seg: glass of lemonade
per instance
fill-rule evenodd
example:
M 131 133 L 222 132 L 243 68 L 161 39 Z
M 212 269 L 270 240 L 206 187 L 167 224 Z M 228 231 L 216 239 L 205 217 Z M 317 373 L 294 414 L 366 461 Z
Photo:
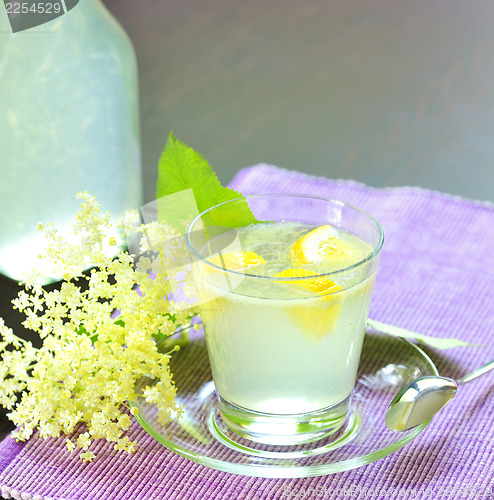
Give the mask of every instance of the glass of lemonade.
M 275 445 L 290 445 L 313 441 L 328 436 L 340 428 L 346 420 L 357 372 L 369 306 L 384 235 L 379 224 L 368 214 L 346 203 L 315 196 L 290 194 L 270 194 L 250 196 L 222 203 L 201 213 L 190 225 L 186 237 L 193 258 L 193 273 L 197 288 L 210 363 L 218 400 L 220 419 L 236 434 L 258 442 Z

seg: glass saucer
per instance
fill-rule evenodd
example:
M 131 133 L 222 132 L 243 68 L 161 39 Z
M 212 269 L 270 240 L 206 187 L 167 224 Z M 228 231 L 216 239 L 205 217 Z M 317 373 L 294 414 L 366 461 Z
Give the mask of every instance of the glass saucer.
M 184 406 L 184 416 L 163 426 L 158 421 L 156 407 L 139 397 L 134 406 L 139 410 L 137 419 L 143 428 L 160 443 L 183 457 L 211 468 L 242 475 L 274 478 L 303 477 L 333 474 L 366 465 L 387 456 L 401 448 L 423 431 L 427 423 L 405 432 L 394 432 L 387 429 L 384 418 L 388 404 L 401 387 L 413 379 L 421 376 L 437 374 L 436 367 L 428 356 L 413 343 L 382 334 L 366 334 L 356 386 L 352 398 L 347 422 L 337 433 L 321 440 L 300 445 L 286 446 L 263 445 L 238 436 L 225 426 L 219 414 L 204 338 L 200 332 L 191 332 L 190 344 L 172 356 L 171 368 L 177 388 L 177 401 Z M 138 382 L 137 393 L 141 391 L 150 382 L 146 379 Z

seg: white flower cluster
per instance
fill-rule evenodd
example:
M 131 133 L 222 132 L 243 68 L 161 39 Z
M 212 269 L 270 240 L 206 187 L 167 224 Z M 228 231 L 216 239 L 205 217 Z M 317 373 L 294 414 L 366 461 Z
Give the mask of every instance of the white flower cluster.
M 190 304 L 177 304 L 169 294 L 176 285 L 167 271 L 166 259 L 171 258 L 161 250 L 139 258 L 122 251 L 112 258 L 107 250 L 116 244 L 115 234 L 132 225 L 130 219 L 117 226 L 113 226 L 108 214 L 100 215 L 99 206 L 94 198 L 85 193 L 77 195 L 83 200 L 74 227 L 74 239 L 69 242 L 52 226 L 40 227 L 50 241 L 45 258 L 51 260 L 53 271 L 65 281 L 56 290 L 48 291 L 41 286 L 41 278 L 35 271 L 25 283 L 25 288 L 13 302 L 15 307 L 26 315 L 24 325 L 38 334 L 43 340 L 42 348 L 36 349 L 31 343 L 19 338 L 0 320 L 0 404 L 10 410 L 9 417 L 18 427 L 14 434 L 17 439 L 27 440 L 37 428 L 41 437 L 68 435 L 67 445 L 70 451 L 77 447 L 82 449 L 81 458 L 90 462 L 95 456 L 90 449 L 94 440 L 102 438 L 115 443 L 115 448 L 132 452 L 137 444 L 124 435 L 131 425 L 127 403 L 141 396 L 146 397 L 158 406 L 160 418 L 163 422 L 182 410 L 175 402 L 175 389 L 169 367 L 170 352 L 162 353 L 157 348 L 157 340 L 174 333 L 179 327 L 187 325 L 197 312 Z M 168 241 L 175 234 L 167 225 L 153 223 L 152 227 L 139 227 L 144 245 L 148 244 L 150 231 L 155 242 L 161 237 Z M 139 395 L 135 392 L 136 381 L 143 377 L 159 381 Z M 189 272 L 183 284 L 188 292 L 193 289 Z M 174 251 L 169 245 L 167 251 Z

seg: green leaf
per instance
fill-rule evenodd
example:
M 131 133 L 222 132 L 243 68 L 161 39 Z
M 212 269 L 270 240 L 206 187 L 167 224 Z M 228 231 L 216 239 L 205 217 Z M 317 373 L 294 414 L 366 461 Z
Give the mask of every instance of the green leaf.
M 372 319 L 368 319 L 367 324 L 369 327 L 378 331 L 397 337 L 407 339 L 413 339 L 428 345 L 431 347 L 443 350 L 458 347 L 478 345 L 457 339 L 451 338 L 439 338 L 426 335 L 409 331 L 403 328 L 398 327 L 380 322 Z
M 80 335 L 85 335 L 89 337 L 90 339 L 92 344 L 94 344 L 98 339 L 98 334 L 88 332 L 84 326 L 85 325 L 79 325 L 78 329 L 76 331 L 77 334 Z
M 173 132 L 170 132 L 167 143 L 158 163 L 158 180 L 157 184 L 158 218 L 174 225 L 178 220 L 178 212 L 180 212 L 181 223 L 186 218 L 192 219 L 191 209 L 183 210 L 171 210 L 158 202 L 161 198 L 191 189 L 198 209 L 199 213 L 222 202 L 242 198 L 241 194 L 229 188 L 223 187 L 220 183 L 216 175 L 208 163 L 201 155 L 185 144 L 174 137 Z M 230 210 L 223 210 L 217 211 L 215 216 L 210 218 L 208 223 L 231 227 L 238 227 L 257 222 L 246 201 L 241 201 L 234 213 Z M 180 202 L 176 202 L 174 206 L 180 206 Z

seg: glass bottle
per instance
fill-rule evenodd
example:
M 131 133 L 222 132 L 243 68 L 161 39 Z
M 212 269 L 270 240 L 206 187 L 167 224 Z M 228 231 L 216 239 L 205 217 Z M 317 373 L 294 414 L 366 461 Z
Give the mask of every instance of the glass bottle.
M 44 242 L 37 230 L 38 221 L 44 224 L 52 222 L 63 231 L 67 231 L 81 202 L 74 197 L 80 191 L 88 191 L 116 219 L 127 210 L 139 207 L 141 202 L 140 148 L 136 57 L 131 42 L 123 30 L 99 0 L 58 0 L 62 12 L 57 18 L 14 33 L 15 16 L 7 16 L 6 3 L 0 5 L 0 273 L 18 280 L 34 266 L 39 266 L 37 256 L 42 250 Z M 37 1 L 28 4 L 37 6 L 49 3 Z

